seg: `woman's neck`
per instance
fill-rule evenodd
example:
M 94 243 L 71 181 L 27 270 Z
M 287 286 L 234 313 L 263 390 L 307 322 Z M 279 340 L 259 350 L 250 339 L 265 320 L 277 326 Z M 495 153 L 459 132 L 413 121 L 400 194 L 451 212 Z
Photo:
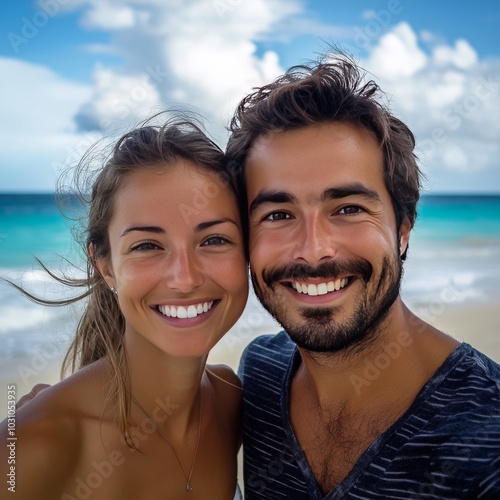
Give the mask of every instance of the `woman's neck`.
M 132 394 L 138 404 L 133 403 L 137 408 L 132 408 L 132 415 L 138 415 L 136 410 L 140 410 L 139 415 L 144 417 L 144 410 L 149 417 L 153 418 L 160 429 L 164 428 L 172 432 L 173 427 L 178 434 L 187 433 L 190 427 L 198 421 L 201 392 L 201 383 L 204 373 L 207 355 L 199 357 L 178 357 L 170 356 L 157 348 L 144 339 L 134 339 L 126 339 L 125 344 Z

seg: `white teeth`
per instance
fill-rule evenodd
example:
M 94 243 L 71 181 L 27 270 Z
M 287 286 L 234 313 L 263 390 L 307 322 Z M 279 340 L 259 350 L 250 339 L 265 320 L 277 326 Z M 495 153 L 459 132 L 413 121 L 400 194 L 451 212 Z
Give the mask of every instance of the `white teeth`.
M 297 282 L 293 282 L 292 286 L 297 292 L 311 296 L 325 295 L 330 292 L 339 290 L 346 286 L 348 282 L 348 278 L 343 278 L 332 281 L 316 284 L 308 284 L 310 285 L 302 284 Z
M 164 315 L 168 317 L 178 318 L 183 319 L 190 318 L 194 318 L 201 314 L 208 312 L 212 308 L 214 301 L 199 303 L 190 305 L 186 307 L 183 306 L 163 305 L 158 306 L 158 310 Z

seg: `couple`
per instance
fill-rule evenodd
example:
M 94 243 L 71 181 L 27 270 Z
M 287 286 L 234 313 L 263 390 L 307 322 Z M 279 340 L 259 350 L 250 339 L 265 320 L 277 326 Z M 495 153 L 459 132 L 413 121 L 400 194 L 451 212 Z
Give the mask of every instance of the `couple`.
M 250 499 L 431 498 L 500 498 L 500 366 L 468 345 L 459 343 L 412 314 L 400 299 L 400 283 L 421 186 L 411 131 L 379 102 L 377 85 L 365 81 L 358 67 L 346 58 L 333 58 L 309 67 L 295 67 L 275 82 L 258 89 L 241 102 L 232 121 L 226 156 L 190 123 L 168 123 L 162 128 L 144 126 L 122 137 L 93 185 L 85 244 L 88 259 L 87 304 L 68 361 L 80 370 L 36 397 L 18 410 L 18 498 L 148 498 L 228 499 L 239 496 L 236 480 L 236 453 L 244 436 L 245 496 Z M 240 364 L 243 404 L 239 379 L 226 366 L 206 366 L 207 353 L 241 315 L 247 296 L 247 255 L 255 294 L 286 330 L 278 335 L 259 337 L 247 347 Z M 191 201 L 204 192 L 203 210 Z

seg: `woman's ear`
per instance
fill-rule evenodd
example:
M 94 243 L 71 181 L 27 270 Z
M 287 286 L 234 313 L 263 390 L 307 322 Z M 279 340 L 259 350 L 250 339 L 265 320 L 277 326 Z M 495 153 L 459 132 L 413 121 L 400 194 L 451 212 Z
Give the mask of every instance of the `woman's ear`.
M 110 260 L 102 257 L 97 256 L 97 251 L 94 243 L 90 243 L 88 251 L 89 251 L 89 255 L 96 269 L 106 282 L 111 289 L 114 289 L 115 287 L 114 275 Z

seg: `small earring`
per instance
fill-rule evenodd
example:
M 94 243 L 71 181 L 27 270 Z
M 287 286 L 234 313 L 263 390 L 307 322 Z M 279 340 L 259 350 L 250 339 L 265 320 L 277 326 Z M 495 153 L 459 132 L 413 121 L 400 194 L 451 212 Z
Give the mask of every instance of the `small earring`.
M 113 287 L 110 287 L 110 289 L 115 295 L 119 295 L 118 294 L 117 290 Z

